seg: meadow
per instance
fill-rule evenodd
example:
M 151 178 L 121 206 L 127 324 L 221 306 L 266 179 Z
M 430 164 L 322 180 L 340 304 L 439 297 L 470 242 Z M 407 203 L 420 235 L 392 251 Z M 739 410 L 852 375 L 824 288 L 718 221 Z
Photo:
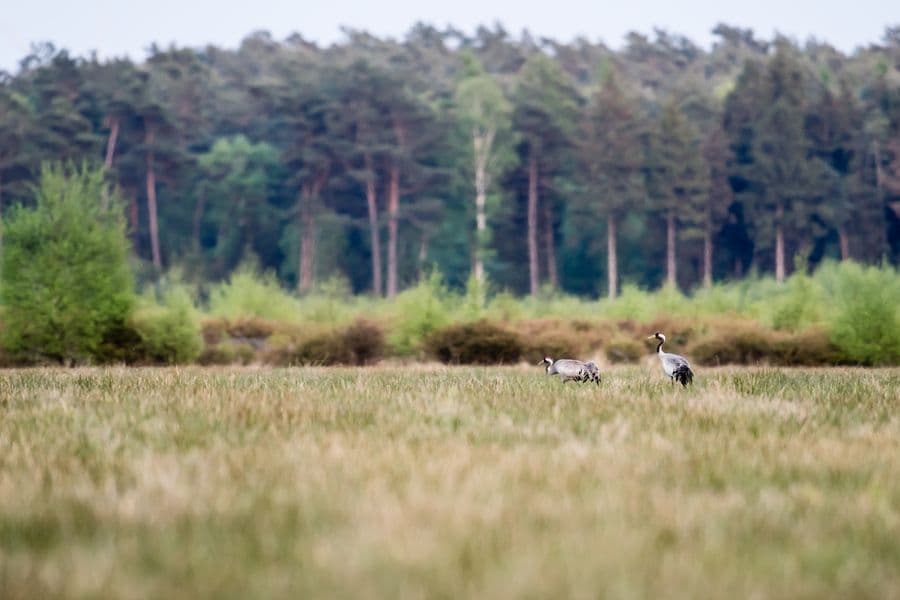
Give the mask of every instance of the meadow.
M 638 364 L 608 368 L 601 387 L 560 384 L 536 367 L 448 367 L 431 364 L 320 368 L 216 367 L 29 369 L 3 371 L 0 381 L 0 592 L 1 598 L 261 598 L 265 597 L 392 598 L 647 598 L 900 598 L 900 369 L 723 367 L 699 369 L 693 388 L 671 387 L 649 355 Z

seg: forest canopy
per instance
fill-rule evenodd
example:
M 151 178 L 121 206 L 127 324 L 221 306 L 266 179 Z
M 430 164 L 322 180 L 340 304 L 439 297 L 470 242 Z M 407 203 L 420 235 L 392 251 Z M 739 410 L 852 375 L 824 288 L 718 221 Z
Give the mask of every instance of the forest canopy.
M 720 25 L 709 50 L 672 33 L 631 34 L 619 51 L 581 38 L 567 43 L 484 27 L 471 34 L 419 24 L 400 41 L 349 30 L 344 42 L 322 48 L 296 35 L 277 41 L 264 31 L 247 36 L 237 49 L 153 47 L 144 62 L 77 57 L 48 43 L 35 48 L 15 72 L 0 75 L 0 208 L 35 205 L 34 188 L 45 163 L 98 164 L 122 201 L 130 239 L 145 282 L 173 268 L 197 284 L 222 281 L 247 262 L 274 273 L 282 285 L 306 293 L 325 281 L 346 280 L 353 292 L 392 296 L 436 270 L 458 289 L 471 277 L 487 279 L 495 289 L 530 295 L 549 289 L 587 296 L 614 295 L 624 282 L 652 288 L 667 283 L 685 289 L 758 272 L 784 279 L 791 271 L 831 258 L 873 263 L 900 261 L 900 27 L 887 28 L 881 41 L 848 55 L 820 41 L 760 40 L 749 30 Z

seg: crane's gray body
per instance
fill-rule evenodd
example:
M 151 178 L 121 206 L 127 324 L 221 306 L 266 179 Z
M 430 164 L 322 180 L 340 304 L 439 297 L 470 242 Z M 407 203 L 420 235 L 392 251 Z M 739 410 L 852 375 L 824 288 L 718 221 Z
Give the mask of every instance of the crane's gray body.
M 544 359 L 546 366 L 546 372 L 551 375 L 559 375 L 563 382 L 572 381 L 578 381 L 582 382 L 589 381 L 599 385 L 601 378 L 599 367 L 593 362 L 586 362 L 573 359 L 562 359 L 554 361 L 548 357 Z
M 689 363 L 684 357 L 675 354 L 658 351 L 658 356 L 663 370 L 666 375 L 671 378 L 680 367 L 689 367 Z

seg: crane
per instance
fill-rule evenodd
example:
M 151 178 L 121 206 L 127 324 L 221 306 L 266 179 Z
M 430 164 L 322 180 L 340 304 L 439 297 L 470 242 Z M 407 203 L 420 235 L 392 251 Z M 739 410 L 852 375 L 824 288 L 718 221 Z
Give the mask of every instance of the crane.
M 550 375 L 559 375 L 563 382 L 574 381 L 584 382 L 589 381 L 593 382 L 598 386 L 601 381 L 601 376 L 599 368 L 595 362 L 588 362 L 572 359 L 560 359 L 555 361 L 549 357 L 545 357 L 541 364 L 546 365 L 546 372 Z
M 658 331 L 647 338 L 650 339 L 655 339 L 659 341 L 656 352 L 661 364 L 664 373 L 670 378 L 673 383 L 677 381 L 685 387 L 693 381 L 693 372 L 690 367 L 689 363 L 685 357 L 675 354 L 663 352 L 662 347 L 666 340 L 665 335 Z

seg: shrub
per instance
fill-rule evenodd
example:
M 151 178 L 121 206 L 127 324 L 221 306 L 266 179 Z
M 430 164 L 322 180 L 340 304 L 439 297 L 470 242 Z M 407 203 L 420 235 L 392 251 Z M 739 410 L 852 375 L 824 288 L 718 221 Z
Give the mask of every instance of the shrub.
M 813 279 L 801 270 L 792 275 L 787 281 L 784 292 L 773 300 L 772 325 L 777 330 L 797 331 L 806 328 L 819 319 L 819 309 L 821 297 L 817 292 Z
M 524 345 L 517 335 L 486 321 L 452 325 L 434 332 L 425 341 L 425 346 L 430 355 L 444 363 L 461 364 L 505 364 L 517 362 L 525 350 Z
M 385 344 L 383 331 L 376 324 L 363 320 L 359 320 L 344 329 L 319 329 L 291 335 L 277 334 L 271 338 L 263 354 L 263 359 L 266 363 L 285 366 L 302 365 L 334 365 L 341 364 L 362 365 L 374 363 L 383 356 Z
M 524 347 L 523 358 L 529 362 L 537 362 L 547 355 L 556 358 L 582 358 L 593 350 L 599 348 L 609 336 L 607 328 L 601 325 L 579 320 L 555 319 L 537 319 L 518 322 L 510 327 L 519 335 Z
M 690 349 L 691 356 L 698 364 L 750 364 L 761 362 L 781 366 L 802 366 L 831 365 L 845 362 L 839 349 L 832 343 L 824 330 L 815 328 L 797 333 L 770 331 L 755 323 L 743 322 L 736 326 L 722 325 L 717 333 L 702 339 Z
M 784 366 L 815 366 L 840 364 L 846 362 L 839 349 L 831 341 L 826 331 L 819 328 L 813 328 L 796 334 L 776 335 L 773 345 L 772 363 Z
M 450 313 L 446 301 L 447 293 L 439 273 L 433 273 L 418 285 L 399 294 L 393 302 L 389 316 L 392 332 L 388 340 L 394 352 L 400 355 L 408 355 L 420 348 L 424 339 L 433 332 L 450 322 Z
M 205 347 L 197 359 L 198 363 L 204 365 L 212 365 L 249 364 L 253 362 L 256 357 L 255 349 L 249 344 L 229 340 L 218 344 Z
M 134 304 L 133 277 L 128 264 L 128 247 L 121 203 L 105 189 L 102 170 L 70 169 L 46 166 L 42 169 L 34 208 L 12 207 L 4 225 L 0 300 L 4 306 L 3 344 L 13 360 L 28 362 L 94 362 L 102 360 L 104 342 L 124 323 Z
M 352 360 L 352 364 L 365 365 L 376 362 L 384 355 L 385 343 L 384 334 L 381 328 L 372 322 L 360 319 L 345 329 L 342 335 L 343 341 Z
M 141 339 L 141 355 L 144 360 L 155 363 L 176 364 L 191 362 L 199 356 L 203 348 L 203 339 L 198 317 L 189 293 L 182 287 L 174 287 L 164 292 L 162 304 L 148 302 L 131 316 L 130 323 Z
M 302 318 L 301 302 L 282 288 L 272 274 L 261 275 L 249 266 L 242 266 L 233 273 L 228 281 L 214 286 L 210 293 L 209 310 L 212 315 L 235 319 L 247 317 L 259 317 L 275 321 L 296 322 Z
M 635 339 L 626 337 L 617 337 L 608 344 L 605 349 L 605 353 L 608 360 L 613 363 L 629 363 L 638 362 L 642 356 L 646 353 L 645 347 Z
M 701 339 L 691 347 L 689 353 L 692 359 L 698 363 L 708 365 L 731 364 L 754 364 L 771 356 L 773 352 L 774 337 L 772 333 L 756 323 L 748 322 L 743 322 L 735 325 L 723 326 L 714 333 Z
M 900 280 L 892 268 L 865 267 L 852 263 L 842 263 L 835 276 L 830 327 L 830 338 L 849 362 L 865 365 L 897 364 L 900 360 Z

